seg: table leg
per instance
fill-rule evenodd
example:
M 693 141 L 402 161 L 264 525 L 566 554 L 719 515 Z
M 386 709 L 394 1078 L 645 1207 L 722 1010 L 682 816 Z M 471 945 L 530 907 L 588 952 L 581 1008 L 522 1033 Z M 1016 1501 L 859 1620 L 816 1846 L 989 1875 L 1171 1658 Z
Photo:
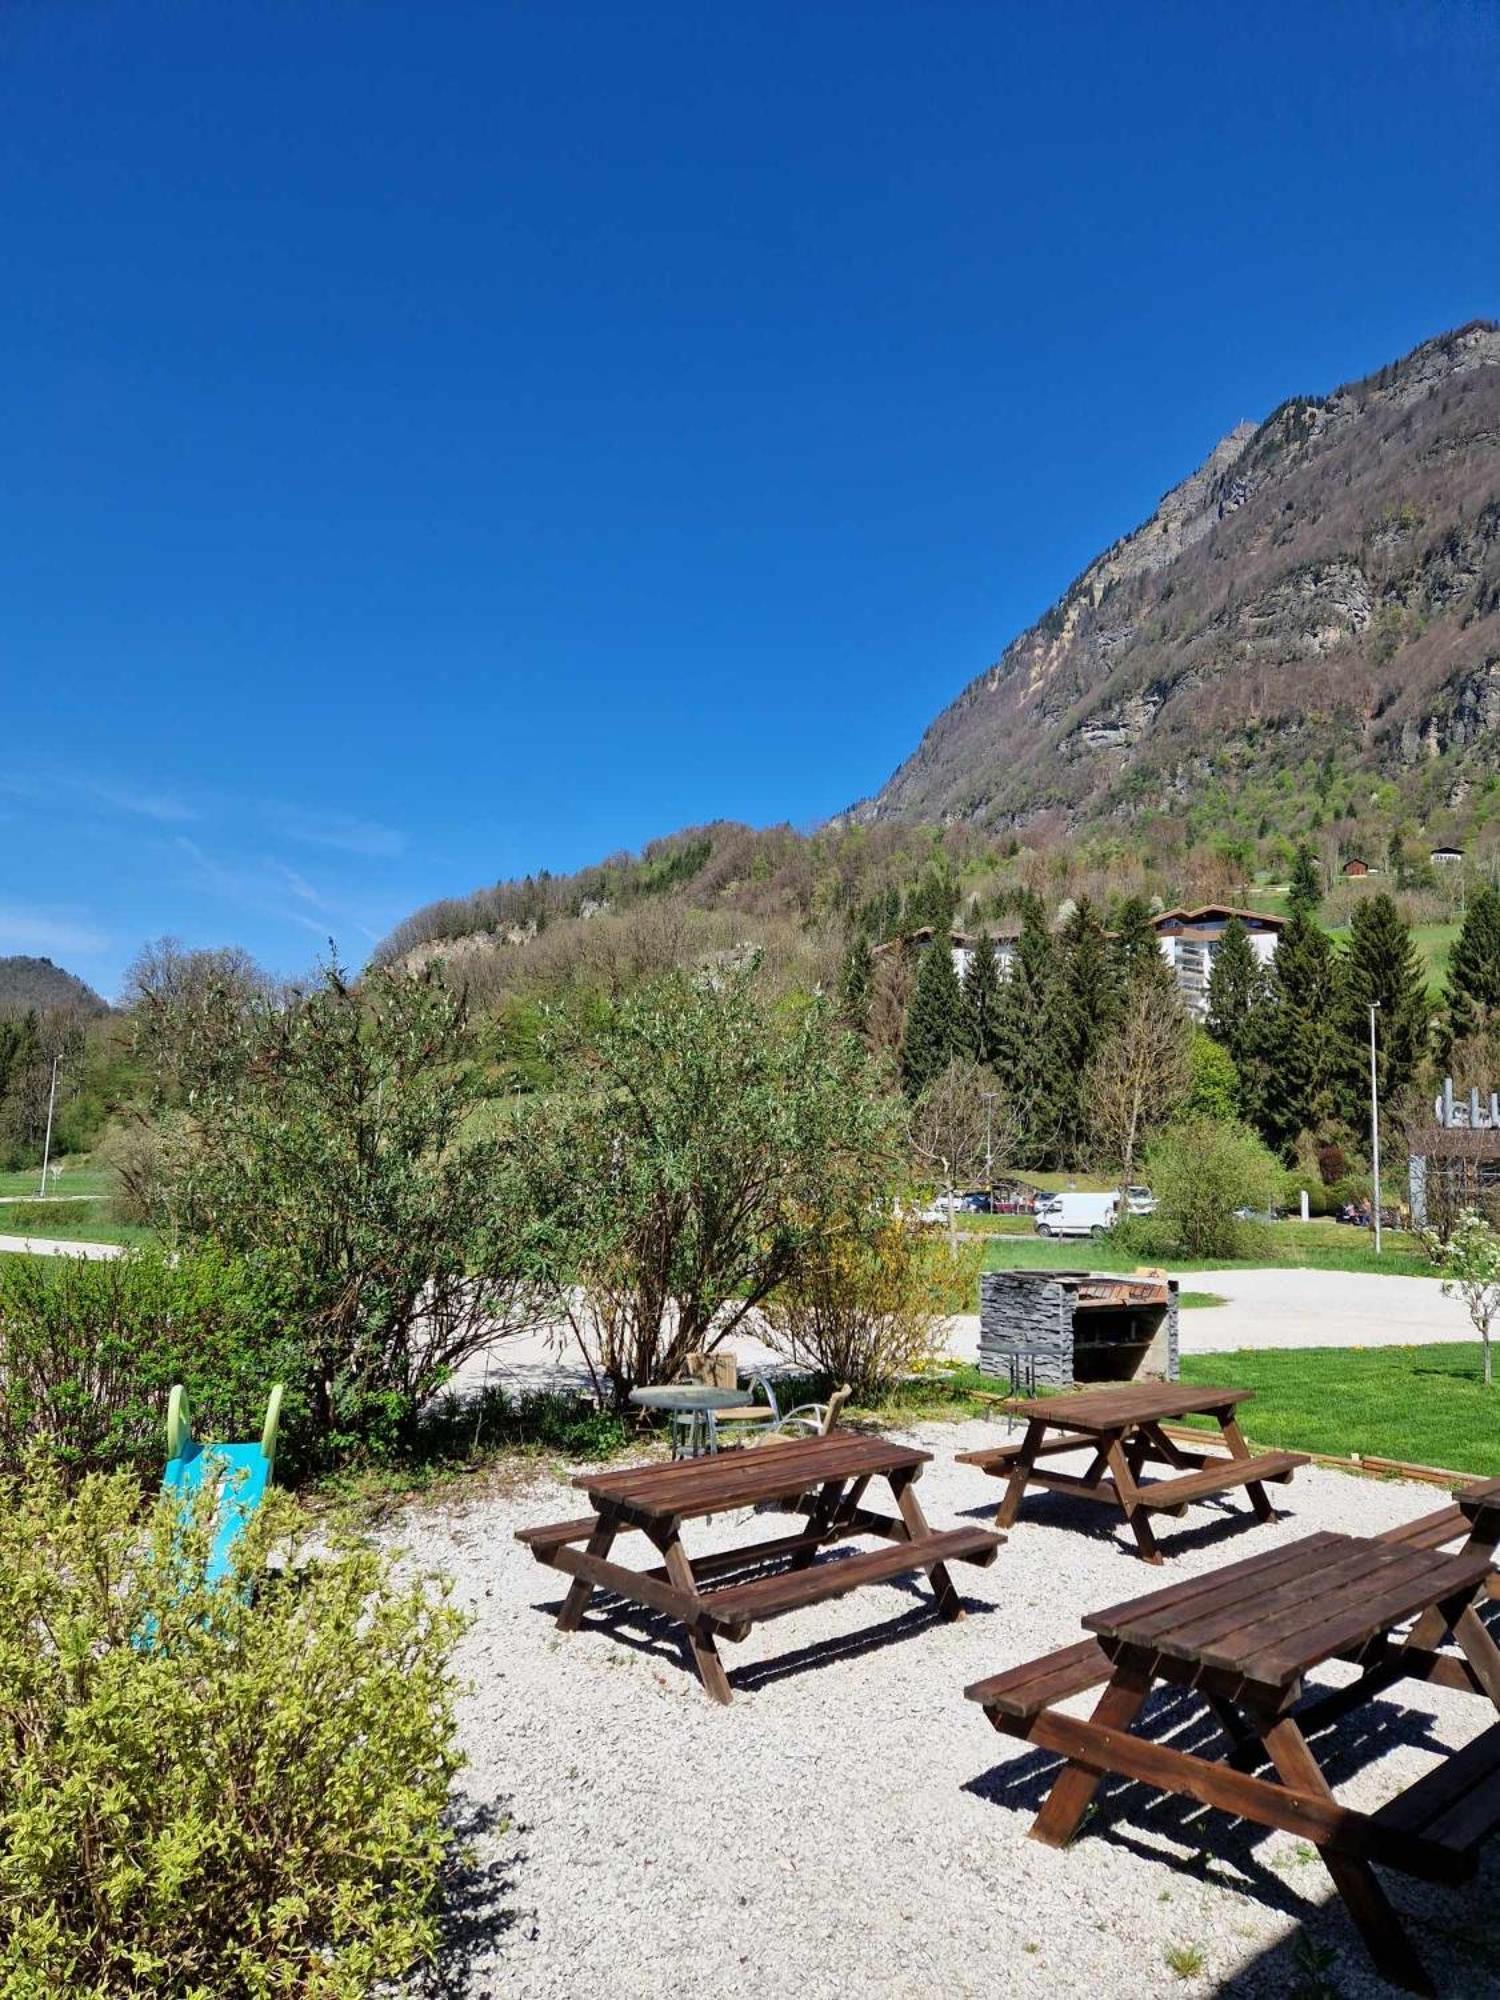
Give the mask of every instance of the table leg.
M 1218 1412 L 1218 1421 L 1231 1457 L 1242 1459 L 1252 1456 L 1248 1444 L 1240 1430 L 1233 1407 L 1225 1411 Z M 1247 1482 L 1245 1490 L 1251 1501 L 1256 1516 L 1264 1523 L 1276 1519 L 1276 1510 L 1262 1482 Z
M 915 1490 L 915 1482 L 921 1468 L 917 1466 L 889 1475 L 889 1483 L 909 1540 L 920 1540 L 929 1535 L 930 1529 Z M 933 1590 L 938 1611 L 945 1620 L 956 1621 L 965 1615 L 961 1599 L 944 1564 L 936 1563 L 925 1572 Z
M 1060 1773 L 1030 1830 L 1030 1837 L 1052 1847 L 1064 1847 L 1074 1837 L 1105 1773 L 1071 1760 Z M 1152 1683 L 1148 1665 L 1130 1658 L 1120 1662 L 1091 1714 L 1092 1723 L 1127 1731 L 1144 1704 Z
M 1122 1433 L 1118 1431 L 1105 1435 L 1101 1442 L 1126 1519 L 1136 1540 L 1139 1553 L 1144 1561 L 1157 1565 L 1161 1564 L 1162 1558 L 1147 1511 L 1138 1506 L 1138 1488 L 1121 1443 Z
M 1496 1707 L 1500 1711 L 1500 1649 L 1470 1602 L 1453 1621 L 1453 1634 L 1476 1677 Z
M 1321 1856 L 1376 1966 L 1383 1975 L 1423 1996 L 1435 1991 L 1412 1944 L 1368 1862 L 1324 1848 Z M 1332 1792 L 1296 1721 L 1287 1713 L 1273 1719 L 1257 1718 L 1258 1731 L 1280 1778 L 1289 1788 L 1333 1801 Z
M 596 1586 L 585 1577 L 574 1577 L 557 1619 L 557 1628 L 562 1631 L 577 1631 Z M 613 1513 L 601 1514 L 586 1546 L 586 1554 L 601 1559 L 606 1557 L 618 1532 L 619 1525 Z
M 805 1569 L 811 1565 L 819 1553 L 840 1509 L 845 1493 L 846 1481 L 833 1479 L 822 1486 L 812 1507 L 805 1516 L 808 1534 L 817 1536 L 818 1540 L 793 1554 L 788 1565 L 789 1569 Z
M 686 1624 L 685 1628 L 690 1650 L 702 1684 L 710 1697 L 722 1705 L 730 1705 L 732 1698 L 724 1667 L 718 1652 L 712 1626 L 703 1622 Z M 662 1554 L 670 1583 L 693 1598 L 699 1595 L 698 1583 L 681 1541 L 678 1525 L 674 1522 L 665 1530 L 652 1531 L 651 1538 Z
M 1005 1494 L 996 1515 L 996 1528 L 1007 1529 L 1015 1524 L 1021 1501 L 1035 1464 L 1037 1450 L 1043 1440 L 1045 1425 L 1037 1419 L 1030 1419 L 1019 1452 L 1012 1464 Z

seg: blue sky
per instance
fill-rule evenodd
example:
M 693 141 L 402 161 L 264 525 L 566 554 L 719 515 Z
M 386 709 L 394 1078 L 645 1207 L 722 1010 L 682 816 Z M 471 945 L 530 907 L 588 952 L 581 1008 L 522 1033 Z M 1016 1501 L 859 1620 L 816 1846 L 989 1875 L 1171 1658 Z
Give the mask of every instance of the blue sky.
M 811 824 L 878 785 L 941 705 L 1240 419 L 1371 369 L 1442 328 L 1500 311 L 1500 7 L 1487 0 L 1280 6 L 909 4 L 640 5 L 6 0 L 0 40 L 0 950 L 46 953 L 110 990 L 144 938 L 243 943 L 277 970 L 302 969 L 331 932 L 350 961 L 418 902 L 542 866 L 565 869 L 711 816 Z

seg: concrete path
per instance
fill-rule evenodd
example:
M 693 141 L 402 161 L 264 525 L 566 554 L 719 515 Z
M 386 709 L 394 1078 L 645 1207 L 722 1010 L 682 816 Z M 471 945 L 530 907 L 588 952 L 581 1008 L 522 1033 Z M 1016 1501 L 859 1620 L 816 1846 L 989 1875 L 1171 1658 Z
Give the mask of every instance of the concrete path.
M 123 1246 L 113 1244 L 8 1235 L 0 1235 L 0 1253 L 13 1253 L 58 1256 L 72 1255 L 90 1259 L 109 1259 L 123 1255 Z
M 1373 1347 L 1471 1340 L 1475 1337 L 1461 1299 L 1444 1297 L 1437 1278 L 1274 1268 L 1194 1273 L 1182 1280 L 1183 1288 L 1216 1293 L 1226 1300 L 1224 1307 L 1184 1310 L 1180 1319 L 1182 1350 L 1188 1353 L 1217 1352 L 1241 1348 Z

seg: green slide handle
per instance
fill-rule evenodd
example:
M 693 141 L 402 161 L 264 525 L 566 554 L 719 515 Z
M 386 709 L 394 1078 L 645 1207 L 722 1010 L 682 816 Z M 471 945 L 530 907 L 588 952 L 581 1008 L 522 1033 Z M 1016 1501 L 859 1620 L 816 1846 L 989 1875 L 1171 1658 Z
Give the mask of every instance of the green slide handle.
M 167 1456 L 169 1460 L 180 1458 L 192 1436 L 185 1387 L 179 1382 L 170 1390 L 167 1417 Z
M 269 1398 L 261 1442 L 261 1448 L 266 1461 L 268 1481 L 273 1472 L 281 1406 L 283 1397 L 284 1385 L 279 1383 L 274 1385 Z

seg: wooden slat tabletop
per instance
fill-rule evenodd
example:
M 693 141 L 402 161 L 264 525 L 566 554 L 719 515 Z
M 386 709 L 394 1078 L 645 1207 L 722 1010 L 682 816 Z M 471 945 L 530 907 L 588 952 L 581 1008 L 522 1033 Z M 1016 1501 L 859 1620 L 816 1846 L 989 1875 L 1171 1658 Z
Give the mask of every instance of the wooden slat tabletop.
M 1473 1520 L 1482 1512 L 1492 1513 L 1500 1507 L 1500 1478 L 1463 1486 L 1454 1490 L 1454 1498 L 1467 1519 Z
M 669 1519 L 686 1519 L 769 1500 L 790 1498 L 831 1480 L 848 1480 L 906 1470 L 930 1462 L 931 1454 L 878 1437 L 839 1431 L 828 1437 L 794 1440 L 674 1462 L 579 1474 L 571 1483 L 586 1492 L 597 1509 L 613 1505 Z
M 1090 1433 L 1233 1407 L 1251 1397 L 1254 1391 L 1183 1383 L 1137 1383 L 1116 1385 L 1006 1405 L 1013 1414 Z
M 1492 1559 L 1484 1552 L 1456 1555 L 1337 1534 L 1318 1534 L 1223 1569 L 1085 1617 L 1084 1626 L 1104 1639 L 1232 1673 L 1264 1686 L 1287 1685 L 1312 1667 L 1371 1638 L 1446 1597 L 1479 1588 Z

